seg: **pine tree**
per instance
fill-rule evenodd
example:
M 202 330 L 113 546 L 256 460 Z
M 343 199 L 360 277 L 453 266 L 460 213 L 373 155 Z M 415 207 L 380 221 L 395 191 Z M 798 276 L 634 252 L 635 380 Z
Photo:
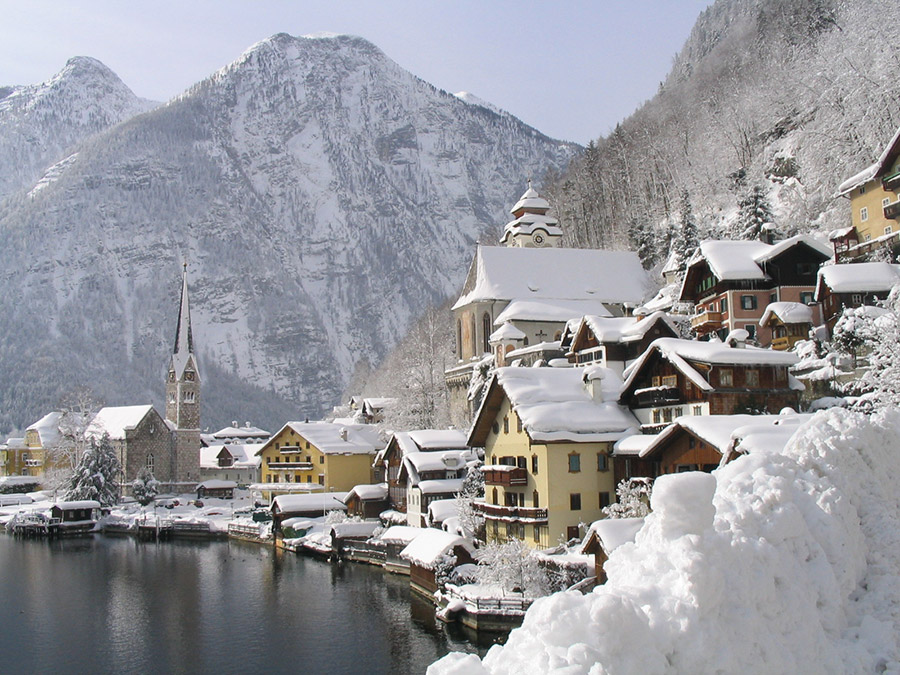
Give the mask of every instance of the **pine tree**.
M 117 481 L 120 471 L 120 463 L 110 441 L 108 434 L 104 434 L 98 443 L 95 439 L 91 439 L 89 446 L 82 456 L 80 461 L 71 479 L 66 496 L 66 500 L 96 500 L 103 506 L 112 506 L 118 501 L 119 491 Z
M 159 492 L 160 483 L 155 478 L 148 467 L 141 468 L 131 486 L 133 497 L 144 507 L 153 500 Z
M 766 198 L 763 188 L 759 185 L 754 185 L 750 192 L 740 202 L 738 219 L 735 224 L 734 235 L 736 239 L 765 241 L 774 230 L 774 217 L 770 206 Z
M 683 271 L 686 267 L 687 263 L 699 245 L 699 235 L 691 204 L 689 192 L 685 189 L 682 193 L 679 214 L 679 220 L 673 236 L 672 251 L 677 258 L 679 270 Z

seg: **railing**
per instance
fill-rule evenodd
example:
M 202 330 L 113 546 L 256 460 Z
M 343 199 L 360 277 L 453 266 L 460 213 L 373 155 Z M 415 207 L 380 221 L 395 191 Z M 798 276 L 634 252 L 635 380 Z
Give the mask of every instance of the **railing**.
M 889 191 L 896 191 L 900 186 L 900 172 L 896 173 L 882 178 L 882 186 L 884 190 Z
M 637 390 L 634 395 L 637 407 L 653 407 L 675 405 L 683 403 L 684 401 L 681 391 L 676 387 L 655 387 L 642 390 Z
M 695 329 L 702 326 L 711 325 L 721 326 L 723 318 L 722 312 L 704 311 L 691 318 L 691 328 Z
M 900 219 L 900 200 L 887 205 L 883 209 L 885 219 L 892 219 L 896 220 Z
M 486 485 L 497 486 L 517 486 L 526 485 L 528 476 L 526 468 L 512 468 L 508 470 L 500 469 L 493 469 L 485 468 L 483 472 Z
M 778 337 L 773 339 L 770 347 L 774 350 L 783 351 L 788 351 L 791 347 L 790 337 L 785 336 L 783 337 Z
M 476 509 L 482 512 L 486 518 L 493 519 L 500 519 L 514 521 L 525 521 L 532 522 L 548 520 L 548 513 L 547 509 L 528 507 L 501 506 L 485 503 L 476 502 L 474 505 Z
M 289 462 L 283 461 L 281 462 L 272 462 L 266 465 L 266 468 L 270 470 L 298 470 L 313 471 L 313 464 L 306 462 Z

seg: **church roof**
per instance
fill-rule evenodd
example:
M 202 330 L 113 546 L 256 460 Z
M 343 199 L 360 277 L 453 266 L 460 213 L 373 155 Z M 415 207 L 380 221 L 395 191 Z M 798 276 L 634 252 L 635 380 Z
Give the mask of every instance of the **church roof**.
M 126 435 L 126 430 L 135 428 L 154 407 L 151 405 L 139 405 L 135 406 L 127 406 L 105 407 L 98 412 L 85 431 L 86 437 L 99 438 L 106 432 L 112 440 L 124 440 Z
M 197 369 L 196 360 L 191 358 L 193 354 L 193 344 L 188 293 L 186 263 L 185 264 L 176 333 L 172 359 L 172 368 L 175 372 L 177 379 L 181 379 L 188 365 L 191 364 L 196 373 Z
M 522 208 L 529 209 L 549 209 L 550 205 L 548 201 L 540 196 L 530 185 L 510 211 L 513 214 Z
M 489 301 L 536 300 L 542 301 L 559 300 L 593 301 L 597 303 L 638 303 L 644 298 L 647 276 L 635 252 L 585 249 L 497 247 L 480 246 L 477 250 L 461 295 L 453 309 L 475 302 Z M 592 309 L 580 313 L 596 313 Z

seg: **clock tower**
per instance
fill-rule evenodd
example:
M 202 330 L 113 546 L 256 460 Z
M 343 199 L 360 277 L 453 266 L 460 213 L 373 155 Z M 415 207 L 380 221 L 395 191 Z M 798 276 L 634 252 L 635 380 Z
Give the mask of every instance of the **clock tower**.
M 553 247 L 557 246 L 562 236 L 562 231 L 555 217 L 547 215 L 550 208 L 549 202 L 543 198 L 533 189 L 529 180 L 528 188 L 511 210 L 514 220 L 506 224 L 503 235 L 500 241 L 510 247 L 523 247 L 532 248 Z

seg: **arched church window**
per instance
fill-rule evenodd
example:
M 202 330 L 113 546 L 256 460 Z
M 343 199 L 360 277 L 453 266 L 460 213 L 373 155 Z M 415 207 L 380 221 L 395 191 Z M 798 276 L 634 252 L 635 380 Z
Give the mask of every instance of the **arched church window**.
M 456 325 L 457 335 L 456 343 L 457 347 L 457 354 L 458 358 L 463 359 L 462 329 L 462 323 L 460 319 L 457 319 Z
M 491 351 L 489 337 L 491 333 L 491 318 L 489 313 L 485 312 L 482 317 L 483 343 L 483 351 L 488 354 Z
M 152 453 L 148 453 L 146 460 L 146 467 L 151 474 L 153 473 L 154 469 L 154 456 Z
M 474 315 L 470 315 L 470 328 L 469 345 L 471 348 L 471 353 L 474 357 L 477 353 L 476 326 L 476 320 Z

